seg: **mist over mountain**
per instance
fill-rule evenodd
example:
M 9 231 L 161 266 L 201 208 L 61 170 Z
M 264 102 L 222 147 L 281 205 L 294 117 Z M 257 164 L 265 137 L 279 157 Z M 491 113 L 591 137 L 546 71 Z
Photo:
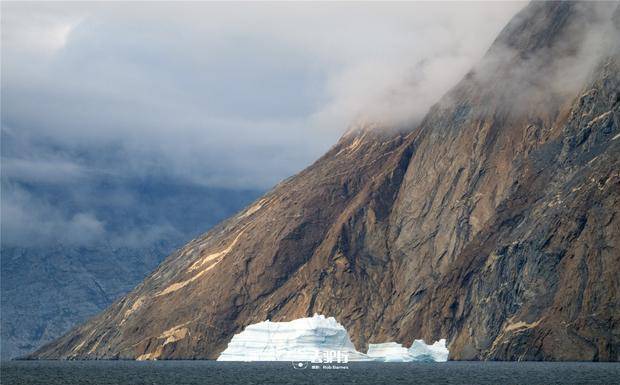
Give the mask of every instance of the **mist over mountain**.
M 129 291 L 162 261 L 164 257 L 188 240 L 235 212 L 260 194 L 260 190 L 244 190 L 220 188 L 188 184 L 180 181 L 150 178 L 141 180 L 113 177 L 99 173 L 80 175 L 72 180 L 57 178 L 53 172 L 43 177 L 33 177 L 23 170 L 26 166 L 10 166 L 19 175 L 3 175 L 1 273 L 2 339 L 2 359 L 20 356 L 53 339 L 110 305 L 115 299 Z M 2 140 L 5 146 L 9 140 Z

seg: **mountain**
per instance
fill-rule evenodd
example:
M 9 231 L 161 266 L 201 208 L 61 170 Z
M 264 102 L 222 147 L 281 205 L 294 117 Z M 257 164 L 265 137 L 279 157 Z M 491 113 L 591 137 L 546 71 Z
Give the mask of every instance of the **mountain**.
M 162 261 L 171 244 L 155 245 L 150 248 L 78 247 L 61 246 L 49 247 L 2 247 L 2 343 L 1 347 L 2 359 L 17 357 L 31 352 L 41 345 L 61 336 L 73 327 L 106 308 L 116 299 L 128 292 Z
M 375 123 L 361 123 L 349 130 L 331 150 L 304 171 L 284 181 L 244 210 L 173 253 L 141 284 L 102 313 L 34 353 L 30 358 L 133 359 L 217 358 L 233 335 L 248 325 L 265 320 L 286 321 L 318 313 L 335 317 L 348 331 L 357 349 L 364 352 L 369 343 L 395 341 L 408 347 L 418 337 L 430 341 L 447 338 L 451 359 L 618 361 L 620 349 L 620 305 L 617 294 L 620 271 L 620 91 L 620 11 L 616 3 L 533 2 L 507 24 L 480 63 L 429 111 L 419 124 L 409 127 L 388 127 Z
M 50 186 L 44 183 L 35 184 L 12 180 L 3 176 L 3 195 L 12 188 L 44 202 L 53 202 L 70 216 L 77 212 L 89 212 L 106 224 L 106 238 L 80 244 L 59 241 L 54 243 L 41 239 L 43 234 L 30 234 L 28 239 L 14 239 L 4 236 L 9 232 L 4 221 L 2 225 L 2 243 L 0 264 L 1 336 L 0 354 L 3 360 L 32 353 L 36 348 L 61 336 L 73 327 L 105 309 L 117 299 L 131 290 L 141 281 L 171 252 L 197 234 L 197 229 L 207 229 L 259 196 L 259 191 L 202 187 L 162 181 L 146 181 L 130 184 L 114 178 L 81 181 L 80 190 L 92 188 L 85 203 L 72 196 L 76 187 L 66 184 Z M 2 201 L 2 213 L 12 212 L 9 203 Z M 113 198 L 121 195 L 127 203 L 123 204 Z M 33 223 L 34 228 L 45 227 L 45 224 Z

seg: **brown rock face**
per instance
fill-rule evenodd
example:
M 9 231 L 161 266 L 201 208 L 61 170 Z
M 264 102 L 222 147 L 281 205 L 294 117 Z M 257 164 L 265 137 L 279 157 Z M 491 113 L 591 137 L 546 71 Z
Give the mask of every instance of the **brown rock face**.
M 334 316 L 347 328 L 358 349 L 364 350 L 368 343 L 394 340 L 408 345 L 419 336 L 431 340 L 447 336 L 452 359 L 545 360 L 618 360 L 620 351 L 620 135 L 620 64 L 617 4 L 532 3 L 507 26 L 479 65 L 431 110 L 419 126 L 402 131 L 365 125 L 348 133 L 331 150 L 310 167 L 282 183 L 245 210 L 173 254 L 135 290 L 95 318 L 33 354 L 32 358 L 118 358 L 139 359 L 216 358 L 231 338 L 249 324 L 265 320 L 288 320 L 318 313 Z

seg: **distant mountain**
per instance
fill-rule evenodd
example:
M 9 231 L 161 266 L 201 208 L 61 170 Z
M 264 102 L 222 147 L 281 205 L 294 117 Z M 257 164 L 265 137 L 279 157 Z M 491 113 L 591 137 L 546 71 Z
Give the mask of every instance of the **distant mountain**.
M 87 206 L 72 197 L 72 186 L 21 183 L 3 179 L 3 194 L 5 183 L 19 183 L 19 190 L 46 202 L 54 202 L 66 212 L 89 210 L 106 225 L 104 238 L 91 240 L 83 244 L 37 239 L 36 233 L 31 239 L 5 241 L 4 223 L 0 263 L 1 334 L 0 358 L 5 359 L 21 356 L 54 339 L 106 308 L 117 299 L 131 290 L 173 250 L 236 211 L 258 196 L 260 191 L 219 189 L 160 181 L 147 181 L 128 183 L 124 180 L 110 179 L 90 181 L 88 186 L 97 192 L 99 199 L 88 198 Z M 119 190 L 128 203 L 123 206 L 111 197 Z M 79 235 L 81 229 L 77 225 L 73 230 Z M 36 229 L 41 224 L 33 223 L 31 228 Z
M 616 3 L 532 2 L 507 25 L 481 62 L 430 110 L 420 125 L 395 129 L 377 124 L 359 124 L 310 167 L 279 185 L 243 210 L 172 254 L 135 289 L 94 318 L 32 354 L 30 358 L 136 359 L 216 358 L 234 334 L 251 324 L 268 319 L 282 322 L 318 313 L 334 317 L 347 329 L 358 350 L 364 351 L 368 344 L 393 341 L 409 346 L 415 338 L 447 339 L 451 359 L 617 361 L 620 353 L 620 304 L 618 300 L 620 268 L 620 12 Z
M 1 350 L 3 359 L 13 358 L 34 351 L 37 347 L 58 337 L 77 324 L 82 322 L 109 306 L 114 300 L 128 292 L 139 282 L 163 259 L 170 246 L 161 245 L 146 249 L 138 249 L 95 247 L 3 248 L 1 277 L 2 283 L 2 343 Z

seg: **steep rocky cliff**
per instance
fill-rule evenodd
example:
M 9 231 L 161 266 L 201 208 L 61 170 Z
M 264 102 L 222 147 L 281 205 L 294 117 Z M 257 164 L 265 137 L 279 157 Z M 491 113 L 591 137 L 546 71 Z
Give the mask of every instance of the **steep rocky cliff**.
M 285 181 L 237 215 L 224 222 L 167 258 L 142 284 L 98 316 L 35 353 L 32 358 L 136 358 L 140 359 L 215 358 L 226 346 L 229 339 L 246 325 L 267 319 L 288 320 L 318 313 L 334 316 L 347 328 L 357 348 L 392 340 L 409 346 L 414 339 L 447 337 L 452 359 L 618 360 L 620 349 L 620 308 L 617 278 L 620 274 L 620 173 L 619 85 L 620 65 L 617 3 L 531 3 L 508 24 L 481 62 L 432 109 L 418 126 L 397 129 L 364 123 L 349 131 L 327 154 L 301 173 Z

